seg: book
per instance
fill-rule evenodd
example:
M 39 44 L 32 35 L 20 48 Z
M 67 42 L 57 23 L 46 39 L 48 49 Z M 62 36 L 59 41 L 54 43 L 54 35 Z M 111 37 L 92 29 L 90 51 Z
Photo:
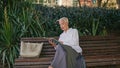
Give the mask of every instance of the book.
M 43 37 L 45 39 L 52 41 L 54 44 L 55 42 L 55 45 L 61 44 L 57 39 L 53 38 L 49 38 Z
M 55 39 L 51 39 L 52 42 L 56 44 L 54 45 L 57 45 L 61 43 L 59 41 Z

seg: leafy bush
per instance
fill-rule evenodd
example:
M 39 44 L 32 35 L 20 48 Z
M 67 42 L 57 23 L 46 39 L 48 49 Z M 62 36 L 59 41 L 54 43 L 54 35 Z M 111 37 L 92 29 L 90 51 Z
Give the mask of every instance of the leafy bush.
M 0 48 L 0 57 L 2 61 L 3 65 L 6 65 L 6 62 L 9 68 L 13 66 L 10 66 L 14 64 L 14 59 L 17 57 L 19 48 L 18 48 L 17 44 L 18 45 L 17 41 L 18 43 L 18 39 L 16 38 L 17 36 L 17 32 L 18 34 L 17 30 L 17 26 L 14 26 L 14 28 L 11 22 L 10 22 L 7 15 L 7 11 L 5 7 L 4 15 L 5 19 L 4 23 L 2 23 L 2 25 L 0 35 L 0 45 L 1 43 Z
M 69 18 L 71 28 L 72 27 L 78 28 L 78 29 L 80 33 L 80 35 L 94 35 L 92 34 L 93 30 L 93 26 L 90 26 L 94 23 L 93 22 L 96 23 L 99 21 L 99 25 L 97 27 L 96 35 L 103 35 L 102 32 L 103 34 L 103 30 L 109 31 L 113 30 L 117 30 L 115 29 L 119 30 L 120 24 L 119 26 L 120 20 L 120 10 L 114 9 L 98 8 L 99 7 L 95 8 L 83 7 L 82 8 L 78 7 L 62 7 L 64 6 L 60 7 L 56 6 L 54 7 L 50 7 L 38 5 L 36 5 L 36 10 L 40 11 L 41 15 L 42 19 L 41 17 L 42 22 L 44 22 L 45 23 L 47 28 L 45 29 L 47 29 L 46 32 L 52 31 L 50 33 L 53 34 L 49 36 L 52 36 L 59 35 L 60 31 L 57 26 L 56 28 L 54 25 L 55 25 L 54 22 L 61 17 L 65 16 Z M 94 20 L 98 20 L 96 21 L 94 22 Z M 58 33 L 55 32 L 57 31 Z M 49 34 L 49 33 L 45 33 L 48 34 Z M 48 36 L 47 34 L 46 36 Z
M 0 27 L 1 25 L 0 30 L 0 58 L 3 64 L 3 66 L 7 65 L 9 68 L 13 68 L 14 60 L 14 59 L 18 57 L 19 53 L 19 46 L 18 46 L 20 42 L 20 38 L 23 37 L 34 37 L 38 36 L 36 37 L 44 36 L 45 32 L 43 27 L 42 24 L 38 18 L 39 18 L 38 16 L 39 12 L 34 11 L 32 7 L 35 7 L 30 5 L 32 4 L 28 3 L 22 3 L 22 7 L 20 3 L 16 3 L 18 4 L 14 4 L 14 6 L 6 6 L 4 10 L 4 17 L 3 15 L 4 20 L 2 21 L 1 21 L 0 25 L 1 23 Z

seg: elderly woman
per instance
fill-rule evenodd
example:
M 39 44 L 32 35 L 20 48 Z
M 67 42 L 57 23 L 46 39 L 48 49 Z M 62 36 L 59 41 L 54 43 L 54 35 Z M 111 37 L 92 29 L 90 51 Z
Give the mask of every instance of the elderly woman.
M 55 43 L 58 41 L 55 42 L 52 41 L 52 39 L 49 39 L 49 43 L 53 45 L 51 46 L 54 46 L 56 50 L 55 56 L 52 62 L 51 61 L 51 65 L 47 68 L 86 68 L 84 59 L 82 55 L 82 50 L 80 46 L 79 45 L 79 38 L 78 31 L 77 29 L 69 28 L 69 23 L 68 18 L 64 17 L 63 17 L 59 19 L 58 22 L 60 26 L 61 30 L 63 30 L 63 33 L 60 35 L 58 44 Z

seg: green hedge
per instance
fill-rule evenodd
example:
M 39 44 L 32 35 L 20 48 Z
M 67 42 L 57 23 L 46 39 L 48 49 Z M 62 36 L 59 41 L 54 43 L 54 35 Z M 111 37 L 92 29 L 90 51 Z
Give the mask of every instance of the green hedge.
M 54 22 L 61 17 L 65 16 L 69 18 L 71 28 L 72 27 L 78 28 L 78 29 L 80 33 L 80 35 L 94 35 L 93 32 L 95 32 L 95 31 L 92 30 L 95 30 L 96 30 L 96 32 L 95 34 L 97 35 L 101 35 L 105 34 L 102 32 L 105 30 L 109 32 L 109 31 L 114 30 L 119 30 L 120 28 L 119 29 L 120 25 L 120 10 L 114 9 L 99 8 L 95 8 L 83 7 L 82 8 L 78 7 L 66 7 L 68 8 L 61 6 L 63 7 L 54 6 L 56 7 L 50 7 L 38 5 L 36 5 L 36 11 L 37 9 L 40 13 L 42 22 L 46 25 L 47 29 L 46 31 L 49 32 L 47 31 L 51 31 L 53 32 L 52 36 L 53 35 L 55 35 L 54 33 L 56 33 L 54 32 L 58 31 L 58 34 L 55 34 L 58 35 L 60 33 L 58 27 L 55 27 L 55 26 Z M 96 29 L 95 28 L 93 25 L 97 26 L 98 22 L 97 24 L 98 21 L 99 23 L 98 27 L 96 27 Z M 49 34 L 48 32 L 47 34 Z
M 60 36 L 58 35 L 62 32 L 59 27 L 58 24 L 55 24 L 56 20 L 64 16 L 69 18 L 70 26 L 70 27 L 77 28 L 79 31 L 80 36 L 87 35 L 105 35 L 110 32 L 116 30 L 120 31 L 120 10 L 114 9 L 101 8 L 95 7 L 97 8 L 81 7 L 62 7 L 64 6 L 58 7 L 60 6 L 51 7 L 39 5 L 32 5 L 29 3 L 25 2 L 21 2 L 19 3 L 14 5 L 8 9 L 8 15 L 10 19 L 14 25 L 19 27 L 20 33 L 22 33 L 21 37 L 42 36 Z M 2 17 L 4 15 L 1 15 L 0 17 L 3 21 Z M 2 14 L 4 13 L 0 13 Z

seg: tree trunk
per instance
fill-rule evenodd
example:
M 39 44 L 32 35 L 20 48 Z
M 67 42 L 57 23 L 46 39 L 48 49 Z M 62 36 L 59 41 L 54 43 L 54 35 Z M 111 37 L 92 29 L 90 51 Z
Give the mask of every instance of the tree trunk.
M 97 0 L 97 4 L 99 8 L 100 6 L 101 8 L 102 0 Z
M 79 4 L 79 7 L 81 7 L 81 5 L 80 0 L 78 0 Z
M 120 0 L 116 0 L 118 7 L 119 10 L 120 8 Z
M 106 7 L 107 5 L 109 0 L 107 0 L 103 5 L 103 7 Z

